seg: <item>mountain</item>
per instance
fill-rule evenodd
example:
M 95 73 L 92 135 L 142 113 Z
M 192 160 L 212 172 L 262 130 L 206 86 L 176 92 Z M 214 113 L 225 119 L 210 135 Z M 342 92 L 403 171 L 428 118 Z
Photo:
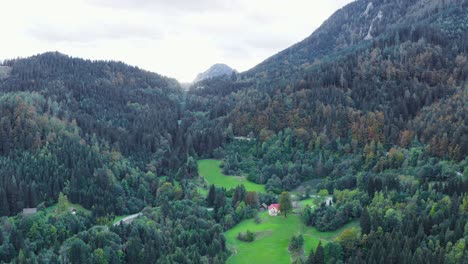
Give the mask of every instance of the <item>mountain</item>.
M 188 184 L 187 179 L 197 173 L 195 161 L 184 148 L 192 147 L 185 139 L 184 127 L 191 123 L 183 115 L 182 109 L 184 93 L 177 81 L 118 62 L 85 60 L 54 52 L 50 52 L 31 57 L 5 61 L 0 69 L 4 73 L 0 79 L 0 216 L 0 262 L 47 263 L 59 263 L 62 258 L 71 263 L 175 263 L 204 262 L 223 263 L 228 255 L 224 242 L 223 229 L 197 200 L 193 184 Z M 130 225 L 119 225 L 116 216 L 139 215 Z M 188 234 L 195 238 L 210 237 L 205 241 L 174 240 Z M 99 250 L 91 249 L 86 243 L 99 240 Z M 21 213 L 24 208 L 37 208 L 37 213 Z M 143 212 L 154 214 L 152 219 L 143 216 Z M 189 261 L 181 252 L 191 252 Z M 169 221 L 175 227 L 168 227 Z M 78 253 L 71 253 L 75 248 Z
M 369 1 L 357 0 L 339 10 L 308 38 L 271 57 L 255 67 L 232 78 L 215 78 L 202 82 L 197 89 L 189 90 L 187 107 L 224 126 L 225 143 L 213 152 L 213 156 L 223 158 L 222 170 L 227 175 L 245 176 L 249 181 L 264 185 L 268 194 L 260 198 L 274 203 L 287 190 L 308 200 L 310 193 L 332 194 L 334 204 L 316 203 L 313 208 L 303 210 L 301 216 L 305 224 L 321 231 L 338 230 L 355 219 L 361 228 L 348 228 L 333 242 L 329 243 L 324 257 L 320 247 L 310 253 L 309 260 L 322 263 L 385 263 L 461 263 L 466 257 L 466 234 L 462 231 L 468 220 L 468 129 L 466 100 L 468 96 L 468 1 L 418 0 L 403 1 L 395 0 Z M 252 245 L 252 249 L 237 251 L 236 256 L 256 255 Z M 457 233 L 448 240 L 444 240 L 444 232 Z M 236 188 L 234 196 L 240 195 L 242 188 Z M 296 237 L 292 237 L 290 247 L 294 247 Z M 304 261 L 304 256 L 298 256 L 296 262 Z M 439 247 L 425 247 L 439 242 Z M 458 245 L 458 256 L 453 245 Z
M 0 185 L 12 187 L 3 192 L 7 197 L 4 208 L 0 209 L 2 215 L 15 214 L 23 207 L 36 207 L 39 203 L 53 201 L 66 184 L 71 201 L 89 208 L 94 206 L 98 214 L 130 212 L 143 206 L 142 200 L 131 200 L 136 196 L 132 188 L 146 185 L 145 181 L 133 186 L 126 184 L 129 196 L 114 193 L 122 189 L 122 181 L 126 177 L 143 177 L 143 170 L 159 173 L 175 170 L 172 164 L 180 164 L 174 145 L 178 137 L 181 100 L 183 93 L 177 81 L 118 62 L 92 61 L 74 58 L 55 52 L 50 52 L 28 58 L 5 61 L 2 67 L 8 73 L 0 81 L 0 164 Z M 94 181 L 100 175 L 109 179 L 98 184 Z M 117 203 L 110 204 L 111 197 L 121 197 Z M 48 153 L 47 157 L 37 156 L 40 152 Z M 19 193 L 30 194 L 24 196 L 11 193 L 12 190 Z
M 397 25 L 412 25 L 416 27 L 420 25 L 433 25 L 450 34 L 457 34 L 466 30 L 465 17 L 462 11 L 466 6 L 466 2 L 459 0 L 410 0 L 406 1 L 386 0 L 359 0 L 350 3 L 336 12 L 308 37 L 296 44 L 267 59 L 258 65 L 244 73 L 246 77 L 259 78 L 271 83 L 277 82 L 282 78 L 298 78 L 303 72 L 328 55 L 345 52 L 358 46 L 379 38 Z M 459 13 L 455 16 L 446 16 L 447 12 Z
M 23 92 L 37 92 L 50 102 L 51 111 L 61 119 L 69 121 L 75 121 L 82 131 L 83 135 L 90 138 L 94 135 L 125 155 L 126 154 L 147 156 L 161 149 L 162 144 L 171 144 L 167 134 L 175 135 L 178 128 L 177 121 L 180 115 L 179 104 L 183 91 L 176 80 L 165 77 L 130 66 L 120 62 L 93 61 L 74 58 L 55 52 L 50 52 L 23 59 L 7 60 L 3 64 L 11 69 L 9 77 L 0 80 L 0 91 L 4 93 Z
M 412 1 L 361 1 L 353 2 L 339 10 L 309 37 L 263 62 L 249 71 L 238 74 L 235 80 L 208 80 L 202 84 L 204 89 L 191 92 L 212 102 L 211 115 L 231 124 L 235 134 L 246 135 L 252 132 L 257 135 L 277 133 L 287 128 L 304 130 L 308 133 L 307 142 L 326 130 L 327 142 L 345 138 L 353 139 L 364 145 L 376 140 L 388 145 L 400 143 L 401 132 L 408 130 L 428 144 L 431 139 L 412 130 L 411 120 L 420 114 L 421 109 L 448 97 L 465 86 L 466 78 L 465 74 L 468 31 L 467 3 L 463 1 L 416 0 Z M 459 158 L 464 157 L 468 152 L 465 138 L 458 136 L 449 139 L 451 148 L 461 149 Z M 369 123 L 379 124 L 378 133 L 366 135 Z
M 237 73 L 238 72 L 234 69 L 225 64 L 214 64 L 214 65 L 209 68 L 209 69 L 202 73 L 199 73 L 193 82 L 194 83 L 204 80 L 216 77 L 225 76 L 225 75 L 229 76 L 233 73 Z

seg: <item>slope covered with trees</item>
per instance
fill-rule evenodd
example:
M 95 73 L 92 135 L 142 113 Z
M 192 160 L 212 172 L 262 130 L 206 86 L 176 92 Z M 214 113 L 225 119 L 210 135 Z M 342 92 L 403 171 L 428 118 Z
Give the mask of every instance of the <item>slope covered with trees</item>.
M 177 120 L 180 116 L 180 102 L 182 95 L 182 91 L 179 85 L 175 80 L 164 77 L 116 62 L 92 61 L 74 58 L 58 53 L 46 53 L 29 58 L 4 61 L 4 65 L 11 67 L 11 75 L 7 78 L 0 81 L 0 91 L 5 92 L 17 92 L 21 91 L 36 92 L 44 96 L 49 103 L 50 111 L 60 119 L 76 123 L 82 131 L 81 135 L 89 142 L 95 137 L 106 144 L 111 148 L 121 152 L 125 155 L 133 156 L 146 163 L 151 159 L 159 159 L 158 168 L 162 170 L 163 166 L 159 166 L 163 162 L 162 157 L 166 158 L 165 162 L 169 164 L 170 154 L 178 128 Z
M 277 197 L 283 190 L 326 189 L 334 196 L 334 205 L 303 211 L 304 222 L 321 230 L 335 230 L 352 220 L 361 218 L 362 211 L 367 207 L 361 230 L 351 230 L 337 241 L 326 247 L 324 261 L 381 263 L 385 260 L 395 263 L 455 263 L 466 257 L 466 224 L 468 219 L 463 204 L 468 189 L 467 166 L 468 143 L 466 113 L 467 80 L 468 6 L 464 1 L 371 1 L 355 1 L 338 12 L 307 39 L 273 57 L 251 70 L 230 78 L 214 79 L 207 82 L 204 89 L 190 91 L 194 98 L 210 98 L 213 107 L 203 110 L 215 120 L 224 125 L 228 140 L 216 154 L 222 157 L 228 174 L 246 175 L 253 182 L 265 184 L 267 191 Z M 371 37 L 366 37 L 368 31 L 362 32 L 361 27 L 369 28 L 371 24 L 365 24 L 366 13 L 374 15 Z M 254 135 L 256 140 L 246 142 L 235 140 L 234 136 Z M 350 37 L 355 29 L 355 42 Z M 325 34 L 324 39 L 318 39 L 319 34 Z M 347 16 L 348 11 L 355 16 Z

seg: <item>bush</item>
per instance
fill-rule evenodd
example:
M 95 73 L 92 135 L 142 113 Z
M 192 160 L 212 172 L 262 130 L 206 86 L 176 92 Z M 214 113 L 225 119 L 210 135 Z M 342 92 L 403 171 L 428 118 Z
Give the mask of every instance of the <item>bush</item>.
M 256 224 L 260 224 L 261 222 L 261 220 L 257 212 L 255 215 L 255 222 Z
M 302 235 L 298 235 L 297 237 L 295 236 L 292 237 L 289 244 L 288 248 L 290 251 L 294 251 L 296 252 L 302 250 L 304 244 L 304 240 Z
M 245 233 L 239 232 L 237 239 L 246 242 L 251 242 L 255 240 L 255 234 L 249 230 L 248 229 Z

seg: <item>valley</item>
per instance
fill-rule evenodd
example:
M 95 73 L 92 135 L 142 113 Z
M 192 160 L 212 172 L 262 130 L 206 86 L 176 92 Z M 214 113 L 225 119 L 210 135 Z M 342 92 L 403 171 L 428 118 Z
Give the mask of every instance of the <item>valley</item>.
M 259 213 L 260 223 L 257 224 L 254 219 L 245 220 L 240 223 L 225 233 L 228 247 L 232 252 L 232 256 L 226 261 L 233 264 L 242 263 L 290 263 L 291 255 L 288 249 L 289 242 L 292 236 L 302 234 L 304 238 L 304 252 L 308 253 L 311 249 L 315 249 L 320 241 L 324 244 L 335 239 L 346 229 L 354 227 L 358 225 L 357 221 L 352 222 L 337 230 L 332 232 L 321 232 L 309 227 L 305 226 L 297 214 L 291 215 L 286 218 L 282 216 L 273 217 L 269 216 L 267 212 Z M 239 232 L 246 232 L 247 230 L 254 232 L 256 237 L 253 242 L 246 242 L 240 241 L 236 238 Z
M 0 61 L 0 263 L 108 264 L 139 263 L 186 264 L 231 263 L 366 263 L 465 264 L 468 256 L 468 2 L 461 0 L 356 0 L 337 10 L 306 38 L 240 73 L 224 64 L 214 64 L 190 85 L 162 75 L 117 61 L 84 59 L 57 52 L 46 52 L 28 57 L 11 56 Z M 230 35 L 229 45 L 221 45 L 236 54 L 253 54 L 273 40 L 265 39 L 252 46 L 239 33 L 217 29 L 234 23 L 228 17 L 214 26 L 209 18 L 198 21 L 210 24 L 192 35 L 203 37 L 202 30 L 217 31 L 216 38 Z M 179 53 L 185 64 L 175 65 L 180 59 L 171 59 L 167 67 L 172 69 L 216 59 L 224 52 L 214 53 L 208 45 L 195 61 L 185 56 L 202 51 L 190 42 L 180 41 Z M 141 27 L 140 22 L 125 16 L 119 23 L 132 20 L 132 27 L 117 24 L 118 32 L 100 30 L 116 44 L 124 43 L 133 49 L 118 51 L 123 55 L 148 44 L 127 43 L 133 34 L 121 39 L 121 31 Z M 225 9 L 196 4 L 192 15 L 204 16 Z M 168 29 L 141 39 L 153 41 L 173 32 Z M 160 63 L 158 58 L 141 52 L 137 57 Z M 170 13 L 186 5 L 178 2 L 176 8 L 164 10 Z M 146 26 L 139 34 L 156 29 Z M 152 20 L 151 25 L 164 24 Z

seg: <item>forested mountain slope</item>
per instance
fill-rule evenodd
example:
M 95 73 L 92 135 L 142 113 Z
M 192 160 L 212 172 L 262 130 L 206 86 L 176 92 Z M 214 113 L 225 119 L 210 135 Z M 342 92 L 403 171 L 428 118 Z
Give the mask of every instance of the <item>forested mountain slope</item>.
M 467 4 L 460 0 L 410 0 L 406 1 L 394 0 L 359 0 L 350 3 L 336 12 L 308 37 L 302 41 L 269 58 L 252 69 L 242 74 L 247 77 L 254 77 L 270 84 L 286 79 L 299 78 L 303 70 L 320 61 L 323 57 L 346 49 L 367 40 L 376 39 L 397 25 L 411 25 L 435 23 L 442 23 L 440 17 L 450 9 L 458 9 L 459 13 Z M 445 28 L 457 31 L 457 26 L 466 27 L 466 18 L 454 17 L 449 16 L 442 20 Z
M 224 122 L 233 123 L 234 134 L 245 135 L 251 132 L 264 136 L 289 128 L 305 131 L 306 144 L 324 131 L 329 142 L 339 138 L 353 139 L 364 145 L 374 140 L 390 145 L 399 143 L 404 131 L 413 135 L 410 123 L 419 113 L 423 107 L 428 107 L 439 100 L 451 96 L 455 93 L 466 93 L 465 88 L 467 77 L 468 24 L 467 3 L 459 1 L 356 1 L 341 9 L 307 39 L 273 57 L 251 70 L 232 78 L 220 78 L 205 82 L 203 90 L 192 90 L 194 107 L 203 107 L 203 100 L 209 99 L 212 106 L 207 110 L 212 117 L 227 117 Z M 360 32 L 368 14 L 377 14 L 386 12 L 371 40 L 362 35 L 354 41 L 341 35 L 351 36 L 352 31 Z M 466 155 L 468 148 L 463 133 L 449 139 L 452 148 L 460 149 L 460 154 L 455 154 L 458 160 Z M 304 50 L 317 51 L 319 44 L 330 48 L 319 55 L 304 55 Z M 320 33 L 333 38 L 333 43 L 321 44 Z M 421 139 L 426 143 L 433 139 L 425 136 Z M 337 40 L 342 40 L 343 45 L 335 44 Z M 355 16 L 345 15 L 349 12 Z
M 109 213 L 121 214 L 138 211 L 155 198 L 154 175 L 163 172 L 176 170 L 173 164 L 181 164 L 179 159 L 172 160 L 177 150 L 173 149 L 177 135 L 182 93 L 177 81 L 116 62 L 95 62 L 73 58 L 57 53 L 46 53 L 29 58 L 4 61 L 4 67 L 10 71 L 0 82 L 1 99 L 0 104 L 0 159 L 2 164 L 0 171 L 2 204 L 1 215 L 13 215 L 27 207 L 35 207 L 44 201 L 47 205 L 56 201 L 59 193 L 65 191 L 71 200 L 93 210 L 97 216 Z M 149 185 L 152 181 L 154 186 L 151 194 Z
M 264 185 L 269 195 L 279 195 L 282 191 L 303 192 L 304 197 L 308 197 L 308 190 L 323 190 L 333 195 L 335 203 L 331 208 L 323 205 L 303 212 L 304 222 L 323 231 L 335 230 L 353 219 L 360 219 L 361 230 L 348 230 L 347 235 L 326 246 L 324 259 L 330 263 L 463 263 L 467 256 L 466 239 L 468 176 L 468 129 L 466 100 L 468 95 L 468 3 L 464 1 L 370 1 L 358 0 L 339 10 L 307 39 L 268 59 L 253 69 L 228 78 L 216 78 L 202 82 L 204 89 L 193 89 L 189 91 L 187 106 L 210 117 L 212 122 L 224 125 L 227 142 L 212 154 L 224 158 L 223 171 L 230 175 L 246 175 L 249 180 Z M 253 136 L 256 140 L 242 142 L 233 136 Z
M 149 160 L 153 154 L 159 151 L 158 157 L 167 155 L 173 144 L 172 140 L 178 129 L 177 121 L 180 115 L 179 109 L 182 91 L 179 85 L 175 80 L 164 77 L 116 62 L 93 61 L 72 58 L 56 52 L 42 54 L 28 58 L 5 61 L 3 65 L 11 67 L 11 72 L 8 78 L 0 80 L 0 92 L 17 92 L 21 91 L 36 92 L 44 96 L 49 102 L 49 111 L 63 120 L 74 121 L 82 130 L 82 135 L 89 142 L 94 136 L 125 155 L 137 156 L 141 159 Z
M 207 213 L 192 186 L 186 182 L 197 171 L 194 159 L 186 155 L 185 134 L 186 122 L 182 122 L 183 91 L 175 80 L 117 62 L 94 61 L 72 58 L 59 53 L 46 53 L 28 58 L 4 61 L 0 71 L 0 263 L 168 263 L 193 261 L 197 263 L 223 262 L 227 255 L 221 226 Z M 116 226 L 112 224 L 115 217 L 141 212 L 145 207 L 152 208 L 145 211 L 144 220 L 137 220 L 130 226 Z M 82 208 L 88 209 L 89 214 L 80 210 L 74 214 L 66 199 Z M 38 212 L 30 216 L 21 213 L 23 208 L 37 208 Z M 179 182 L 173 181 L 177 175 Z

